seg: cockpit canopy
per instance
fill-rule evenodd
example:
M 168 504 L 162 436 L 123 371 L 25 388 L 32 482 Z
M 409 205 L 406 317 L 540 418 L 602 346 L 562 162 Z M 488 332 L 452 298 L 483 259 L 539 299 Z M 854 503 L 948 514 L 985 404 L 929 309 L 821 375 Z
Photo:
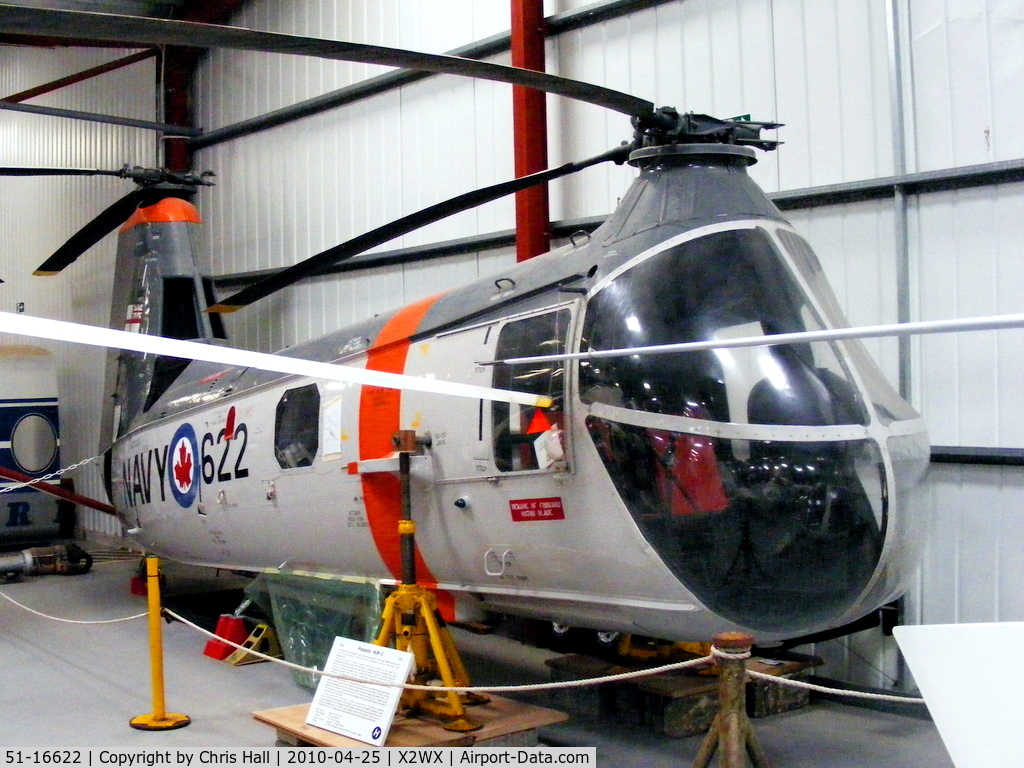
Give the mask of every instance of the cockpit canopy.
M 612 357 L 580 362 L 580 397 L 590 413 L 586 421 L 593 442 L 640 531 L 684 585 L 712 609 L 743 626 L 781 632 L 818 628 L 841 615 L 865 592 L 879 562 L 894 488 L 884 459 L 885 446 L 870 436 L 869 426 L 918 416 L 898 397 L 859 344 L 816 342 Z M 583 325 L 581 352 L 820 330 L 843 320 L 810 247 L 788 229 L 776 241 L 762 225 L 740 224 L 707 228 L 704 235 L 685 237 L 634 260 L 615 273 L 590 296 Z
M 583 348 L 597 350 L 646 346 L 702 340 L 718 340 L 820 329 L 822 325 L 762 229 L 742 229 L 719 232 L 681 243 L 620 274 L 590 300 L 583 332 Z M 866 424 L 869 418 L 864 403 L 832 347 L 824 342 L 612 358 L 581 364 L 580 381 L 583 400 L 650 412 L 736 423 L 811 425 Z

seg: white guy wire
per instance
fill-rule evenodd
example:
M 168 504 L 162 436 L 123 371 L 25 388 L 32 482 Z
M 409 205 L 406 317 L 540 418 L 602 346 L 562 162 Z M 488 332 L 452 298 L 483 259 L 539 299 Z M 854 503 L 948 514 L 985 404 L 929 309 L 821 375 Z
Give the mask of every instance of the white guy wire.
M 878 337 L 1009 329 L 1024 327 L 1024 313 L 992 316 L 869 326 L 754 336 L 731 339 L 707 340 L 660 345 L 512 358 L 490 362 L 480 361 L 479 365 L 514 364 L 528 364 L 566 360 L 586 360 L 637 355 L 646 355 L 718 349 L 774 345 L 820 341 L 834 341 Z

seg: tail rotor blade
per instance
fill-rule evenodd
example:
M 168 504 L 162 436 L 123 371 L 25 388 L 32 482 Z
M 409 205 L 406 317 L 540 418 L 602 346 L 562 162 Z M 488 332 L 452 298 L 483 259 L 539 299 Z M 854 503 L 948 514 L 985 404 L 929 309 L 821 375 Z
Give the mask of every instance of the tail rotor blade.
M 55 275 L 72 263 L 83 253 L 124 222 L 144 200 L 151 196 L 148 190 L 137 189 L 124 196 L 111 205 L 84 226 L 69 239 L 34 272 L 35 275 Z
M 402 235 L 460 212 L 603 162 L 623 163 L 627 158 L 629 147 L 624 145 L 597 156 L 462 194 L 420 210 L 351 239 L 258 281 L 209 308 L 209 312 L 227 313 L 235 311 L 319 271 L 364 252 L 369 249 Z
M 117 176 L 121 175 L 121 171 L 79 168 L 55 168 L 33 167 L 0 167 L 0 176 L 12 176 L 17 177 L 58 175 L 63 176 L 83 176 L 104 175 Z

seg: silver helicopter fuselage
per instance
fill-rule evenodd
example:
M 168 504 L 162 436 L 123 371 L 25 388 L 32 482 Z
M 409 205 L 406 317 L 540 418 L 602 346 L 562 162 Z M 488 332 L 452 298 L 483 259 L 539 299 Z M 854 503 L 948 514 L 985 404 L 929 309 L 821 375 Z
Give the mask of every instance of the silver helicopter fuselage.
M 501 364 L 518 357 L 775 334 L 844 326 L 844 319 L 813 252 L 746 173 L 753 151 L 733 146 L 699 144 L 638 150 L 631 160 L 642 172 L 613 215 L 589 237 L 485 279 L 288 349 L 280 354 L 551 396 L 552 409 L 308 379 L 200 362 L 185 364 L 124 352 L 119 383 L 120 424 L 110 463 L 111 496 L 130 535 L 146 549 L 180 561 L 248 571 L 279 570 L 342 575 L 392 583 L 402 578 L 398 543 L 399 489 L 391 435 L 410 429 L 430 444 L 410 462 L 419 579 L 465 614 L 482 609 L 672 639 L 706 639 L 719 630 L 745 629 L 762 639 L 796 636 L 851 621 L 898 596 L 917 560 L 925 532 L 911 491 L 927 465 L 928 447 L 923 421 L 892 389 L 858 341 L 820 342 L 588 360 Z M 168 309 L 167 278 L 198 286 L 183 307 L 198 317 L 180 335 L 205 337 L 202 282 L 184 245 L 198 219 L 153 215 L 122 232 L 122 253 L 136 255 L 136 273 L 114 311 L 144 332 L 160 332 L 180 309 Z

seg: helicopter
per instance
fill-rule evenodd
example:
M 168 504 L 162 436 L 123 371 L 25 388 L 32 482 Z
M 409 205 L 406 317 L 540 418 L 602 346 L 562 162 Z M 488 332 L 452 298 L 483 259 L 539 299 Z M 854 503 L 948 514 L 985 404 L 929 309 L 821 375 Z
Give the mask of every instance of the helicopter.
M 438 595 L 446 619 L 496 612 L 653 637 L 688 640 L 732 629 L 751 631 L 761 640 L 799 636 L 848 623 L 899 596 L 924 544 L 924 521 L 911 496 L 929 461 L 924 419 L 893 390 L 858 340 L 772 342 L 772 338 L 847 326 L 814 252 L 746 173 L 757 152 L 776 149 L 760 132 L 778 126 L 690 114 L 552 75 L 447 57 L 180 22 L 134 19 L 119 25 L 117 37 L 315 53 L 502 80 L 604 105 L 632 117 L 633 141 L 596 158 L 456 198 L 346 243 L 218 301 L 193 249 L 199 218 L 189 199 L 205 177 L 137 177 L 141 190 L 98 216 L 79 239 L 42 264 L 39 272 L 58 273 L 113 227 L 120 227 L 112 322 L 139 340 L 117 363 L 117 410 L 106 470 L 109 495 L 130 538 L 147 550 L 179 561 L 235 570 L 315 572 L 395 583 L 401 579 L 393 433 L 414 430 L 422 446 L 410 466 L 419 575 Z M 231 363 L 216 312 L 236 309 L 389 237 L 499 195 L 605 161 L 631 164 L 640 173 L 612 215 L 595 232 L 511 269 L 290 348 L 276 357 L 282 367 L 312 360 L 348 370 L 406 377 L 381 385 Z M 109 36 L 102 14 L 67 14 L 0 6 L 0 27 L 30 33 L 59 18 L 62 34 Z M 206 360 L 156 347 L 147 352 L 147 337 L 203 341 Z M 648 353 L 645 349 L 698 341 L 710 349 Z M 460 397 L 438 391 L 444 383 L 471 387 Z M 754 336 L 758 346 L 729 346 Z

